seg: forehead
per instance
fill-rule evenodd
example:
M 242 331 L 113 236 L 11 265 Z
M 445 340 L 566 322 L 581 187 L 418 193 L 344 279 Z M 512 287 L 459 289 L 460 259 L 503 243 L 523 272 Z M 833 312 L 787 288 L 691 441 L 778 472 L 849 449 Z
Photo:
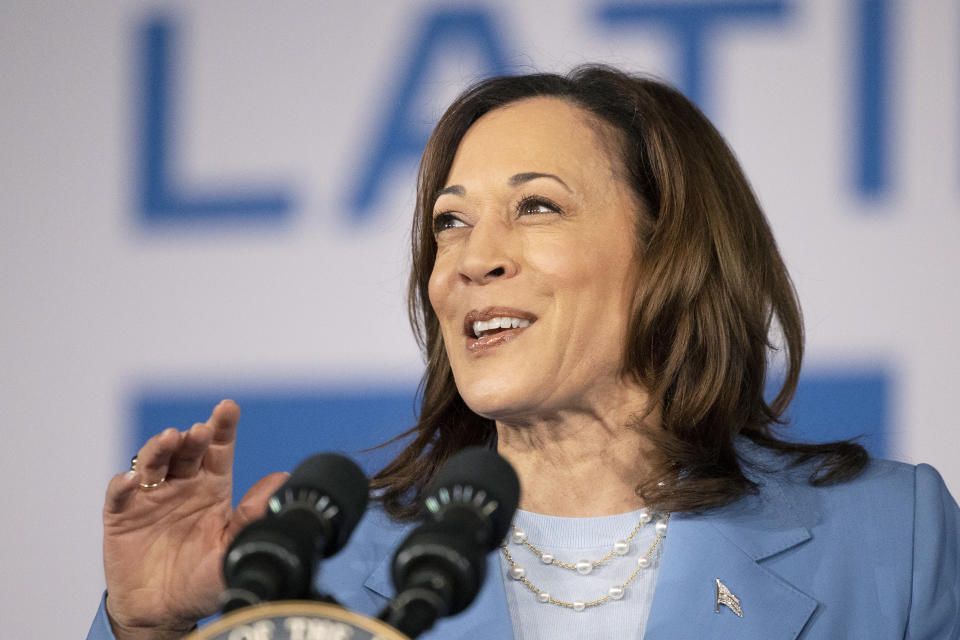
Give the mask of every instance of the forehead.
M 475 122 L 460 141 L 446 184 L 457 184 L 472 178 L 497 177 L 505 173 L 510 175 L 526 171 L 548 172 L 564 176 L 564 180 L 608 179 L 614 175 L 618 163 L 611 151 L 613 135 L 601 133 L 606 125 L 600 123 L 588 112 L 562 99 L 550 97 L 535 97 L 515 102 L 487 113 Z

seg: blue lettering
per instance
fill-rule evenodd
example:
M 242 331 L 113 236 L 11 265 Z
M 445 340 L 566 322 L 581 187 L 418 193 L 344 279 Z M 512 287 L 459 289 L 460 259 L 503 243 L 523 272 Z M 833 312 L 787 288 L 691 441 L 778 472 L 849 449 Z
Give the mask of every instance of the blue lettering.
M 789 428 L 780 432 L 788 439 L 812 442 L 857 438 L 873 456 L 889 455 L 891 443 L 889 437 L 891 432 L 890 399 L 893 392 L 893 370 L 881 363 L 860 369 L 844 366 L 802 372 L 795 396 L 786 413 L 789 420 Z
M 374 450 L 368 448 L 387 441 L 414 425 L 417 410 L 415 382 L 397 386 L 362 385 L 355 387 L 312 385 L 300 387 L 278 387 L 274 381 L 262 380 L 247 388 L 231 387 L 230 394 L 243 408 L 243 446 L 237 448 L 234 466 L 234 502 L 238 501 L 249 486 L 262 476 L 279 469 L 292 469 L 304 454 L 321 446 L 326 450 L 347 453 L 372 475 L 397 455 L 408 440 Z M 840 368 L 804 370 L 794 400 L 789 409 L 790 428 L 778 432 L 788 439 L 812 442 L 859 437 L 873 456 L 889 455 L 891 429 L 890 401 L 895 371 L 880 363 L 863 369 Z M 129 400 L 134 411 L 127 449 L 135 449 L 153 435 L 173 425 L 185 428 L 205 415 L 225 395 L 227 386 L 210 383 L 196 387 L 155 385 L 141 390 Z M 277 425 L 283 425 L 283 438 L 276 438 Z M 771 395 L 779 381 L 771 381 Z
M 276 220 L 285 216 L 291 209 L 291 198 L 283 191 L 186 194 L 176 184 L 174 167 L 177 117 L 176 107 L 175 46 L 176 30 L 170 19 L 154 18 L 146 24 L 141 33 L 140 63 L 142 87 L 142 103 L 138 122 L 141 133 L 139 144 L 139 205 L 142 216 L 148 222 L 154 223 L 178 221 L 231 220 Z
M 864 197 L 873 198 L 883 194 L 889 186 L 888 147 L 888 124 L 889 84 L 887 59 L 890 9 L 888 0 L 857 0 L 857 11 L 857 77 L 854 83 L 857 93 L 858 127 L 853 129 L 856 139 L 854 145 L 855 186 Z
M 415 161 L 421 154 L 429 136 L 430 116 L 416 111 L 417 99 L 429 83 L 429 75 L 434 64 L 444 57 L 459 57 L 466 49 L 480 54 L 485 66 L 477 71 L 483 75 L 501 75 L 507 72 L 506 57 L 491 16 L 483 9 L 442 9 L 427 15 L 418 34 L 413 40 L 414 46 L 405 70 L 398 75 L 398 82 L 386 104 L 389 110 L 377 135 L 369 157 L 360 173 L 360 179 L 352 191 L 348 208 L 357 221 L 365 220 L 378 200 L 380 189 L 388 173 L 400 163 Z
M 234 464 L 234 504 L 238 502 L 249 487 L 267 473 L 294 467 L 306 453 L 321 447 L 326 451 L 343 453 L 353 458 L 371 475 L 383 468 L 404 447 L 397 442 L 375 450 L 369 448 L 389 441 L 415 424 L 418 404 L 416 400 L 416 381 L 395 386 L 382 386 L 370 383 L 354 387 L 335 385 L 328 388 L 318 383 L 301 386 L 278 386 L 277 381 L 264 379 L 253 386 L 239 388 L 232 382 L 225 384 L 210 383 L 197 387 L 165 386 L 161 385 L 143 389 L 132 398 L 133 422 L 128 449 L 134 450 L 153 435 L 170 426 L 185 428 L 206 416 L 222 397 L 234 397 L 243 410 L 243 447 L 237 447 Z M 282 429 L 282 437 L 277 437 L 278 429 Z
M 710 90 L 707 79 L 712 75 L 706 67 L 708 56 L 708 45 L 720 25 L 733 22 L 780 22 L 787 16 L 788 7 L 786 0 L 752 0 L 748 1 L 670 1 L 608 4 L 599 13 L 600 21 L 609 26 L 627 26 L 640 23 L 651 23 L 662 27 L 671 32 L 678 42 L 679 68 L 678 88 L 705 111 L 709 110 Z

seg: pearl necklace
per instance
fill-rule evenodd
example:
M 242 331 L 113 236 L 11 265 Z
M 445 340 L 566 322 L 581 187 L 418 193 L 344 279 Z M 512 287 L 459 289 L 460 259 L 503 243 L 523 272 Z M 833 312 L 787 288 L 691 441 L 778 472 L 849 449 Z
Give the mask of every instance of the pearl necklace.
M 555 598 L 547 591 L 531 583 L 526 577 L 525 569 L 517 563 L 508 549 L 506 541 L 500 546 L 505 558 L 510 566 L 509 575 L 512 579 L 519 581 L 537 596 L 538 601 L 572 609 L 579 612 L 587 608 L 599 605 L 610 600 L 623 599 L 626 589 L 642 570 L 650 566 L 652 555 L 661 540 L 666 535 L 669 513 L 656 523 L 657 536 L 645 555 L 637 558 L 637 566 L 624 583 L 611 586 L 605 596 L 589 601 L 582 600 L 566 601 Z M 554 555 L 539 549 L 527 540 L 525 532 L 514 526 L 511 541 L 515 544 L 524 546 L 538 556 L 543 563 L 574 571 L 582 575 L 588 575 L 595 568 L 605 563 L 616 556 L 628 554 L 630 547 L 630 542 L 645 524 L 650 521 L 651 517 L 647 509 L 642 509 L 639 523 L 626 539 L 616 541 L 612 551 L 598 560 L 592 561 L 583 559 L 575 563 L 564 562 L 556 559 Z

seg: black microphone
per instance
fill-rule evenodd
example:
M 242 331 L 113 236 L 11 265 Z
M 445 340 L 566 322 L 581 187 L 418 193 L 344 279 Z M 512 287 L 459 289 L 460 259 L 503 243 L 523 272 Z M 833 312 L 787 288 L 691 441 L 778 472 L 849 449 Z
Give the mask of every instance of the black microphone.
M 492 450 L 481 448 L 470 448 L 457 453 L 448 460 L 425 491 L 422 505 L 425 512 L 425 522 L 412 531 L 395 552 L 392 567 L 392 578 L 398 595 L 378 617 L 413 639 L 431 628 L 438 618 L 459 613 L 471 603 L 479 591 L 486 574 L 486 555 L 497 547 L 506 535 L 519 501 L 520 484 L 516 474 L 508 462 Z
M 320 559 L 331 556 L 343 548 L 366 509 L 369 490 L 367 478 L 357 465 L 345 457 L 333 454 L 316 454 L 304 460 L 268 502 L 267 512 L 264 517 L 247 525 L 237 536 L 228 549 L 224 559 L 223 572 L 227 588 L 221 599 L 223 613 L 260 602 L 289 599 L 309 599 L 314 578 Z

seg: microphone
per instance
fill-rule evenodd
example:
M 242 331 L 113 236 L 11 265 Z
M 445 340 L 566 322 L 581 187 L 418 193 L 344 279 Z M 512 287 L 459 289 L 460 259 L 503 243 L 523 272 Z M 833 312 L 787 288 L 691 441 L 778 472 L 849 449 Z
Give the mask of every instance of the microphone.
M 369 490 L 367 478 L 355 463 L 342 456 L 327 453 L 313 455 L 299 464 L 290 477 L 269 500 L 265 516 L 247 525 L 230 545 L 224 559 L 223 572 L 227 588 L 221 599 L 223 613 L 242 607 L 266 601 L 290 599 L 310 599 L 313 579 L 321 559 L 331 556 L 343 548 L 366 509 Z
M 410 533 L 397 549 L 392 563 L 392 577 L 398 596 L 379 614 L 380 618 L 412 639 L 431 628 L 438 618 L 458 613 L 467 607 L 477 595 L 485 577 L 487 553 L 496 549 L 506 534 L 518 505 L 520 488 L 518 477 L 508 462 L 492 450 L 481 448 L 468 448 L 450 457 L 424 492 L 423 505 L 426 520 Z

